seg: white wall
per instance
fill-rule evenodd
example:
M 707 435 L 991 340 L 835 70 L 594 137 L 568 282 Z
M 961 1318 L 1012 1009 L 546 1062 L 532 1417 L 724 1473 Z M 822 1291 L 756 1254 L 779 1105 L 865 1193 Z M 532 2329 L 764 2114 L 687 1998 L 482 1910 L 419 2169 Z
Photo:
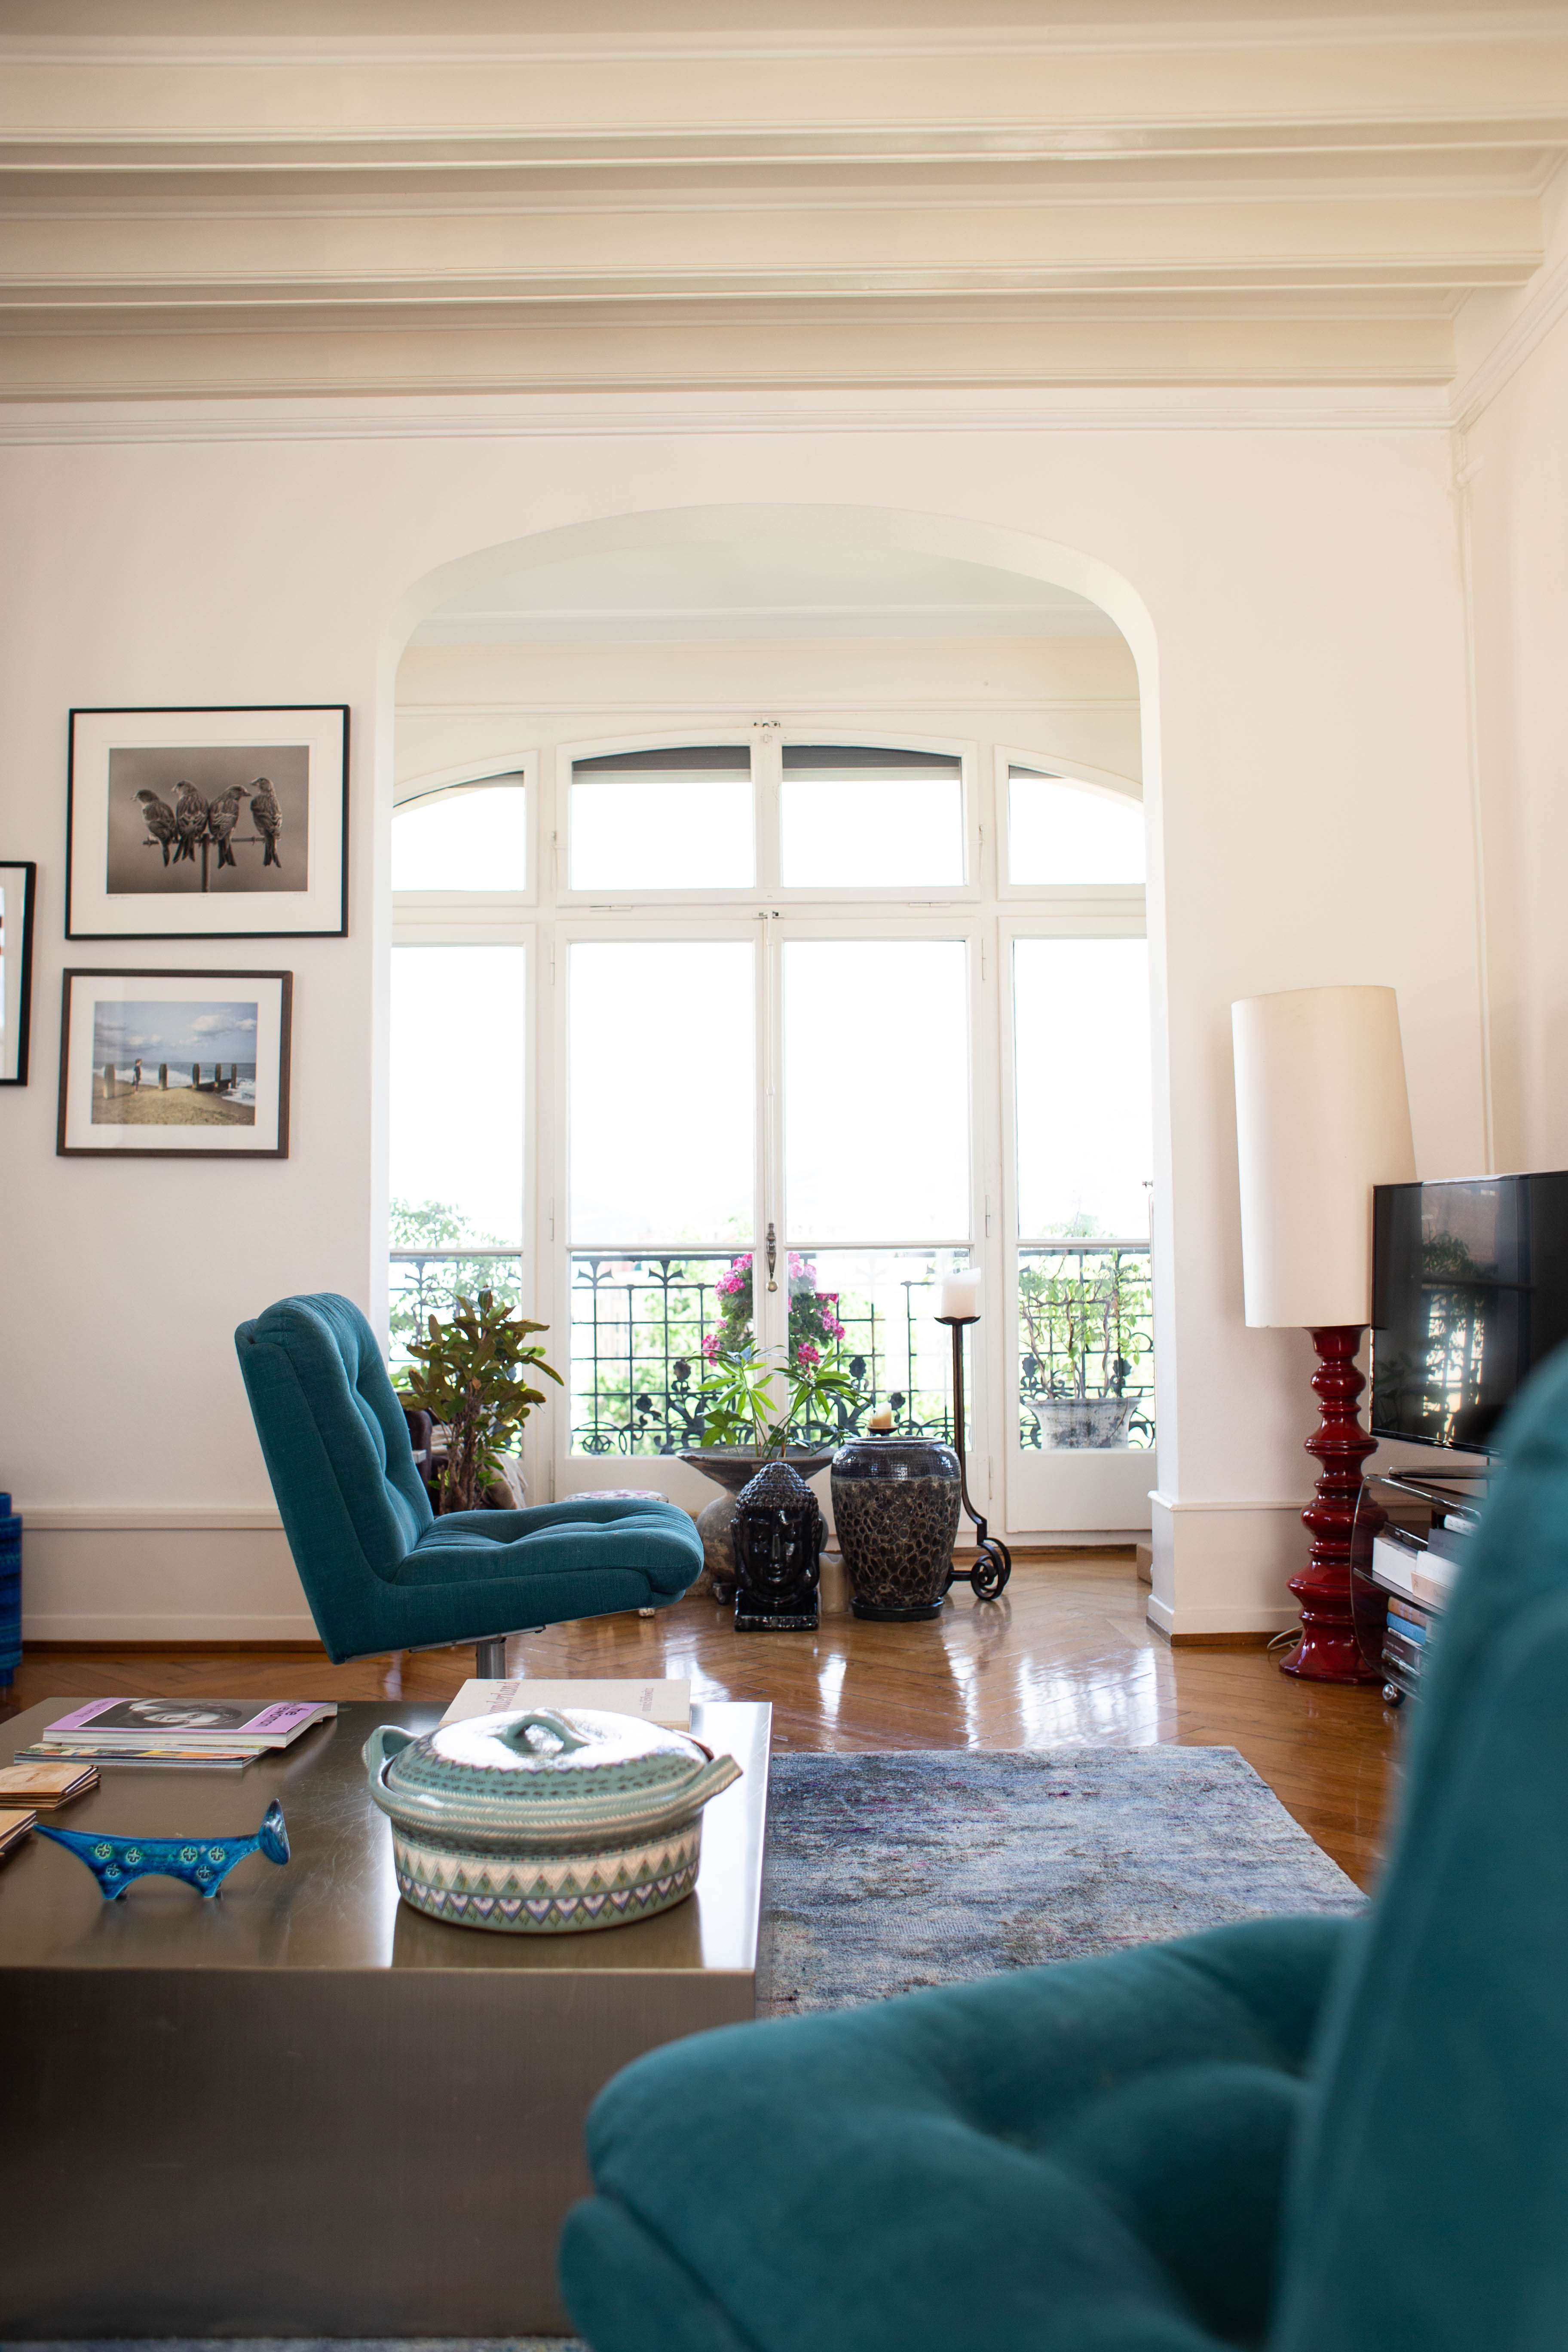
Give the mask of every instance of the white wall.
M 191 1521 L 265 1508 L 268 1492 L 232 1352 L 232 1326 L 279 1295 L 323 1286 L 374 1299 L 383 1176 L 371 1076 L 384 1056 L 385 816 L 392 792 L 393 674 L 405 625 L 462 582 L 470 551 L 598 518 L 734 501 L 883 509 L 920 543 L 1056 577 L 1108 605 L 1140 657 L 1153 862 L 1152 940 L 1163 965 L 1171 1084 L 1161 1092 L 1157 1264 L 1163 1343 L 1160 1410 L 1165 1514 L 1155 1610 L 1176 1631 L 1276 1624 L 1292 1613 L 1280 1580 L 1306 1540 L 1283 1506 L 1305 1497 L 1306 1340 L 1242 1327 L 1228 1034 L 1233 996 L 1319 981 L 1390 982 L 1400 990 L 1420 1166 L 1432 1174 L 1476 1166 L 1481 1134 L 1474 887 L 1470 864 L 1460 594 L 1446 434 L 1415 429 L 940 430 L 894 429 L 870 415 L 754 434 L 668 403 L 645 432 L 635 402 L 575 436 L 432 423 L 404 437 L 383 423 L 321 441 L 209 416 L 199 442 L 155 441 L 137 411 L 124 438 L 9 446 L 0 455 L 5 563 L 0 606 L 0 756 L 6 854 L 41 861 L 34 1084 L 0 1104 L 9 1330 L 0 1378 L 0 1443 L 11 1484 L 43 1535 L 28 1539 L 26 1608 L 34 1634 L 297 1632 L 303 1615 L 275 1534 Z M 61 967 L 199 961 L 147 945 L 65 953 L 61 928 L 66 709 L 101 704 L 347 699 L 354 708 L 351 939 L 204 950 L 215 970 L 263 962 L 296 971 L 293 1151 L 285 1166 L 59 1161 L 52 1151 Z M 135 1546 L 100 1539 L 137 1517 Z
M 1504 1170 L 1568 1167 L 1568 933 L 1563 905 L 1568 867 L 1568 317 L 1539 343 L 1464 436 L 1463 453 L 1474 640 L 1477 764 L 1483 826 L 1496 1166 Z

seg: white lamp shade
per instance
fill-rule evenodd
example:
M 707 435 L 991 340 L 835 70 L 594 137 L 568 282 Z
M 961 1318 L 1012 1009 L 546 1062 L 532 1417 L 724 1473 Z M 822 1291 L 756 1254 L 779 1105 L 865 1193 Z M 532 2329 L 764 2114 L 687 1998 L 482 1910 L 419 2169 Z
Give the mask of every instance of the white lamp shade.
M 1371 1311 L 1372 1187 L 1378 1183 L 1414 1181 L 1415 1171 L 1395 992 L 1391 987 L 1345 986 L 1290 991 L 1237 1002 L 1233 1014 L 1246 1319 L 1248 1326 L 1315 1328 L 1367 1324 Z

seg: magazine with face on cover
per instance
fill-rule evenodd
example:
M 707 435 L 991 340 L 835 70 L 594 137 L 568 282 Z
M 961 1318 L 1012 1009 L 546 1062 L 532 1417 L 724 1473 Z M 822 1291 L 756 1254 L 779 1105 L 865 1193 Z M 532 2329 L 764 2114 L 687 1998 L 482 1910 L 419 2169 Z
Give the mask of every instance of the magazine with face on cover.
M 336 1717 L 334 1702 L 283 1702 L 190 1698 L 110 1697 L 82 1703 L 44 1727 L 44 1740 L 69 1740 L 76 1749 L 109 1746 L 212 1748 L 232 1745 L 258 1748 L 284 1748 L 311 1725 Z

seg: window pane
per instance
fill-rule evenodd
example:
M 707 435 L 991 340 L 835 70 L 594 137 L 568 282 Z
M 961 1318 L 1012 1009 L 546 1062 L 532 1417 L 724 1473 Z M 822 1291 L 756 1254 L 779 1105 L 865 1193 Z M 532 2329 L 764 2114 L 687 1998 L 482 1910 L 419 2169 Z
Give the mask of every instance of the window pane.
M 1139 883 L 1145 879 L 1144 823 L 1141 802 L 1017 767 L 1009 769 L 1009 877 L 1014 884 Z
M 1144 1181 L 1152 1175 L 1152 1133 L 1146 942 L 1142 940 L 1019 940 L 1015 945 L 1015 1026 L 1019 1218 L 1022 1237 L 1103 1234 L 1142 1240 L 1149 1234 Z
M 520 890 L 527 887 L 526 792 L 521 779 L 510 777 L 414 800 L 395 810 L 392 838 L 392 886 L 394 890 Z
M 670 1454 L 703 1443 L 703 1402 L 699 1392 L 712 1354 L 722 1340 L 750 1337 L 750 1253 L 736 1256 L 727 1251 L 640 1257 L 584 1252 L 571 1258 L 570 1341 L 571 1451 L 580 1454 Z
M 395 947 L 392 958 L 390 1141 L 390 1188 L 395 1214 L 426 1221 L 421 1238 L 434 1239 L 437 1223 L 456 1223 L 450 1242 L 475 1240 L 518 1244 L 522 1229 L 525 961 L 520 946 Z
M 575 890 L 710 889 L 750 887 L 756 873 L 750 754 L 745 746 L 708 746 L 609 756 L 574 762 L 570 801 L 570 887 Z
M 574 943 L 570 959 L 570 1062 L 571 1240 L 582 1244 L 750 1241 L 753 1213 L 753 949 L 748 941 Z
M 785 887 L 892 888 L 962 885 L 964 879 L 963 817 L 961 763 L 949 756 L 863 748 L 797 745 L 784 749 L 781 796 L 781 876 Z
M 837 1243 L 958 1240 L 969 1234 L 968 1030 L 965 946 L 959 940 L 789 941 L 784 949 L 785 1160 L 789 1230 L 795 1247 Z
M 918 1251 L 819 1251 L 789 1253 L 790 1339 L 793 1347 L 820 1332 L 830 1341 L 836 1326 L 842 1332 L 835 1360 L 860 1384 L 866 1402 L 855 1410 L 838 1406 L 826 1422 L 803 1421 L 795 1428 L 801 1439 L 837 1444 L 864 1427 L 871 1411 L 888 1406 L 897 1431 L 951 1438 L 951 1335 L 936 1319 L 941 1278 L 969 1265 L 969 1252 L 961 1248 Z

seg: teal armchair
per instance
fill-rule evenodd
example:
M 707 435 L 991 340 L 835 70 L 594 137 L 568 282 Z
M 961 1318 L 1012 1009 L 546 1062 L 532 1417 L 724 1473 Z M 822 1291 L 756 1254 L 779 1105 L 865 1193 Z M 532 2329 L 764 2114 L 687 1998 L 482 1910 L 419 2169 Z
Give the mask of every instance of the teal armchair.
M 560 2261 L 564 2298 L 594 2352 L 1208 2352 L 1228 2346 L 1310 2352 L 1557 2352 L 1568 2331 L 1568 1350 L 1521 1397 L 1500 1441 L 1509 1462 L 1423 1677 L 1400 1824 L 1376 1901 L 1360 1918 L 1272 1919 L 798 2021 L 734 2028 L 672 2045 L 636 2063 L 606 2087 L 588 2119 L 596 2196 L 568 2217 Z
M 475 1640 L 480 1675 L 503 1674 L 505 1633 L 559 1622 L 671 1604 L 692 1584 L 702 1565 L 702 1544 L 688 1514 L 660 1500 L 580 1500 L 518 1511 L 479 1510 L 435 1517 L 415 1463 L 406 1421 L 369 1324 L 352 1302 L 330 1293 L 285 1299 L 237 1329 L 236 1345 L 255 1423 L 290 1549 L 322 1642 L 332 1660 Z

